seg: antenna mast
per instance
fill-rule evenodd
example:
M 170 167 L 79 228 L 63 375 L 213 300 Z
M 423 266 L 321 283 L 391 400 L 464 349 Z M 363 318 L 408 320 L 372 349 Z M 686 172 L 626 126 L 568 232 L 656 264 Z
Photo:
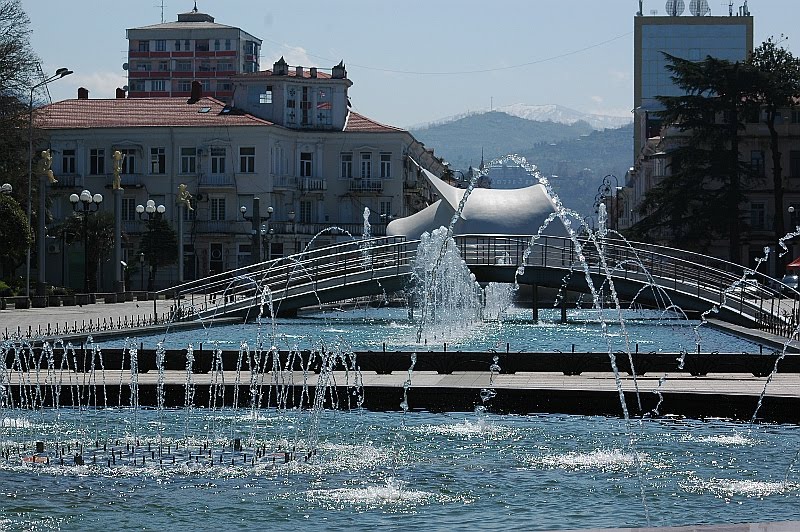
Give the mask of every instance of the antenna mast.
M 162 25 L 165 21 L 164 16 L 164 0 L 161 0 L 160 4 L 161 14 L 161 21 Z

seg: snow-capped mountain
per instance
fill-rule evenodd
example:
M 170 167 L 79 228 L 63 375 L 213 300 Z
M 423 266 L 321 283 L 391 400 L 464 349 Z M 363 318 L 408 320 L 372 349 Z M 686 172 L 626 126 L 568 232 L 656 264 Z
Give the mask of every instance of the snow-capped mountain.
M 588 123 L 595 129 L 617 128 L 632 123 L 632 117 L 622 117 L 583 113 L 560 105 L 528 105 L 520 103 L 499 107 L 495 110 L 526 119 L 540 121 L 550 121 L 559 123 L 570 124 L 580 121 L 584 121 Z

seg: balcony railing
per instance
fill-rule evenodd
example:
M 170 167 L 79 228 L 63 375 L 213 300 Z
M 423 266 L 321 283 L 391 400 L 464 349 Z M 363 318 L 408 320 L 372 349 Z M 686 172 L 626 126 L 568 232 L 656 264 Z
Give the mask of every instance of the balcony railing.
M 283 176 L 273 176 L 273 188 L 292 189 L 296 189 L 298 186 L 298 178 L 295 176 L 281 175 Z
M 250 226 L 249 222 L 245 222 L 233 220 L 196 220 L 194 223 L 194 227 L 197 233 L 250 234 Z
M 68 188 L 79 187 L 83 186 L 83 177 L 78 174 L 62 174 L 60 175 L 56 175 L 57 182 L 50 185 L 54 188 Z
M 202 175 L 199 179 L 199 186 L 204 187 L 231 187 L 235 186 L 235 182 L 232 175 Z
M 121 187 L 133 187 L 138 188 L 143 186 L 143 174 L 122 174 L 120 177 Z
M 304 178 L 300 178 L 299 184 L 301 191 L 307 192 L 312 191 L 323 191 L 327 190 L 327 183 L 324 179 Z
M 382 192 L 383 188 L 383 183 L 381 180 L 367 179 L 351 179 L 349 183 L 349 190 L 353 192 Z

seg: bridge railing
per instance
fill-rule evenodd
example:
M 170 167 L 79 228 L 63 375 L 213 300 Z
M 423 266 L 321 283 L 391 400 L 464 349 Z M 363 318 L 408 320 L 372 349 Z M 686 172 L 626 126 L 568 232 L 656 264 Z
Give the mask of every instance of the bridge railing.
M 714 305 L 746 317 L 763 328 L 785 336 L 792 334 L 800 316 L 797 292 L 760 273 L 723 260 L 667 247 L 609 238 L 591 240 L 584 238 L 578 240 L 579 250 L 575 242 L 566 237 L 542 236 L 532 241 L 532 236 L 506 235 L 460 235 L 455 238 L 463 258 L 469 266 L 525 266 L 561 269 L 579 274 L 587 267 L 592 275 L 602 278 L 607 275 L 604 264 L 612 278 L 632 280 L 658 291 L 666 289 L 707 301 L 710 309 Z M 194 315 L 221 315 L 257 306 L 261 297 L 271 297 L 274 301 L 365 280 L 375 276 L 388 276 L 406 273 L 413 263 L 418 241 L 408 241 L 401 237 L 382 237 L 365 240 L 361 239 L 307 251 L 190 282 L 170 289 L 176 296 L 202 295 L 201 301 L 195 304 Z

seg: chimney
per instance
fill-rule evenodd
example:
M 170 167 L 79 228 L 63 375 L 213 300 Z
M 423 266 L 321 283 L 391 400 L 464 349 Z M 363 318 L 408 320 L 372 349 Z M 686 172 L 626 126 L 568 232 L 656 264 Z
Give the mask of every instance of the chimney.
M 115 97 L 118 99 L 122 99 L 126 98 L 126 93 L 124 89 L 120 88 L 116 88 L 116 90 Z
M 302 78 L 303 76 L 303 67 L 301 66 L 297 66 L 296 69 L 296 77 Z
M 310 77 L 313 78 L 317 78 L 317 68 L 315 67 L 311 67 L 310 70 Z
M 191 93 L 190 97 L 187 101 L 187 104 L 193 104 L 198 102 L 202 97 L 202 83 L 196 80 L 192 82 L 191 89 Z
M 77 91 L 77 99 L 81 100 L 85 100 L 89 98 L 89 90 L 83 87 L 79 87 Z

